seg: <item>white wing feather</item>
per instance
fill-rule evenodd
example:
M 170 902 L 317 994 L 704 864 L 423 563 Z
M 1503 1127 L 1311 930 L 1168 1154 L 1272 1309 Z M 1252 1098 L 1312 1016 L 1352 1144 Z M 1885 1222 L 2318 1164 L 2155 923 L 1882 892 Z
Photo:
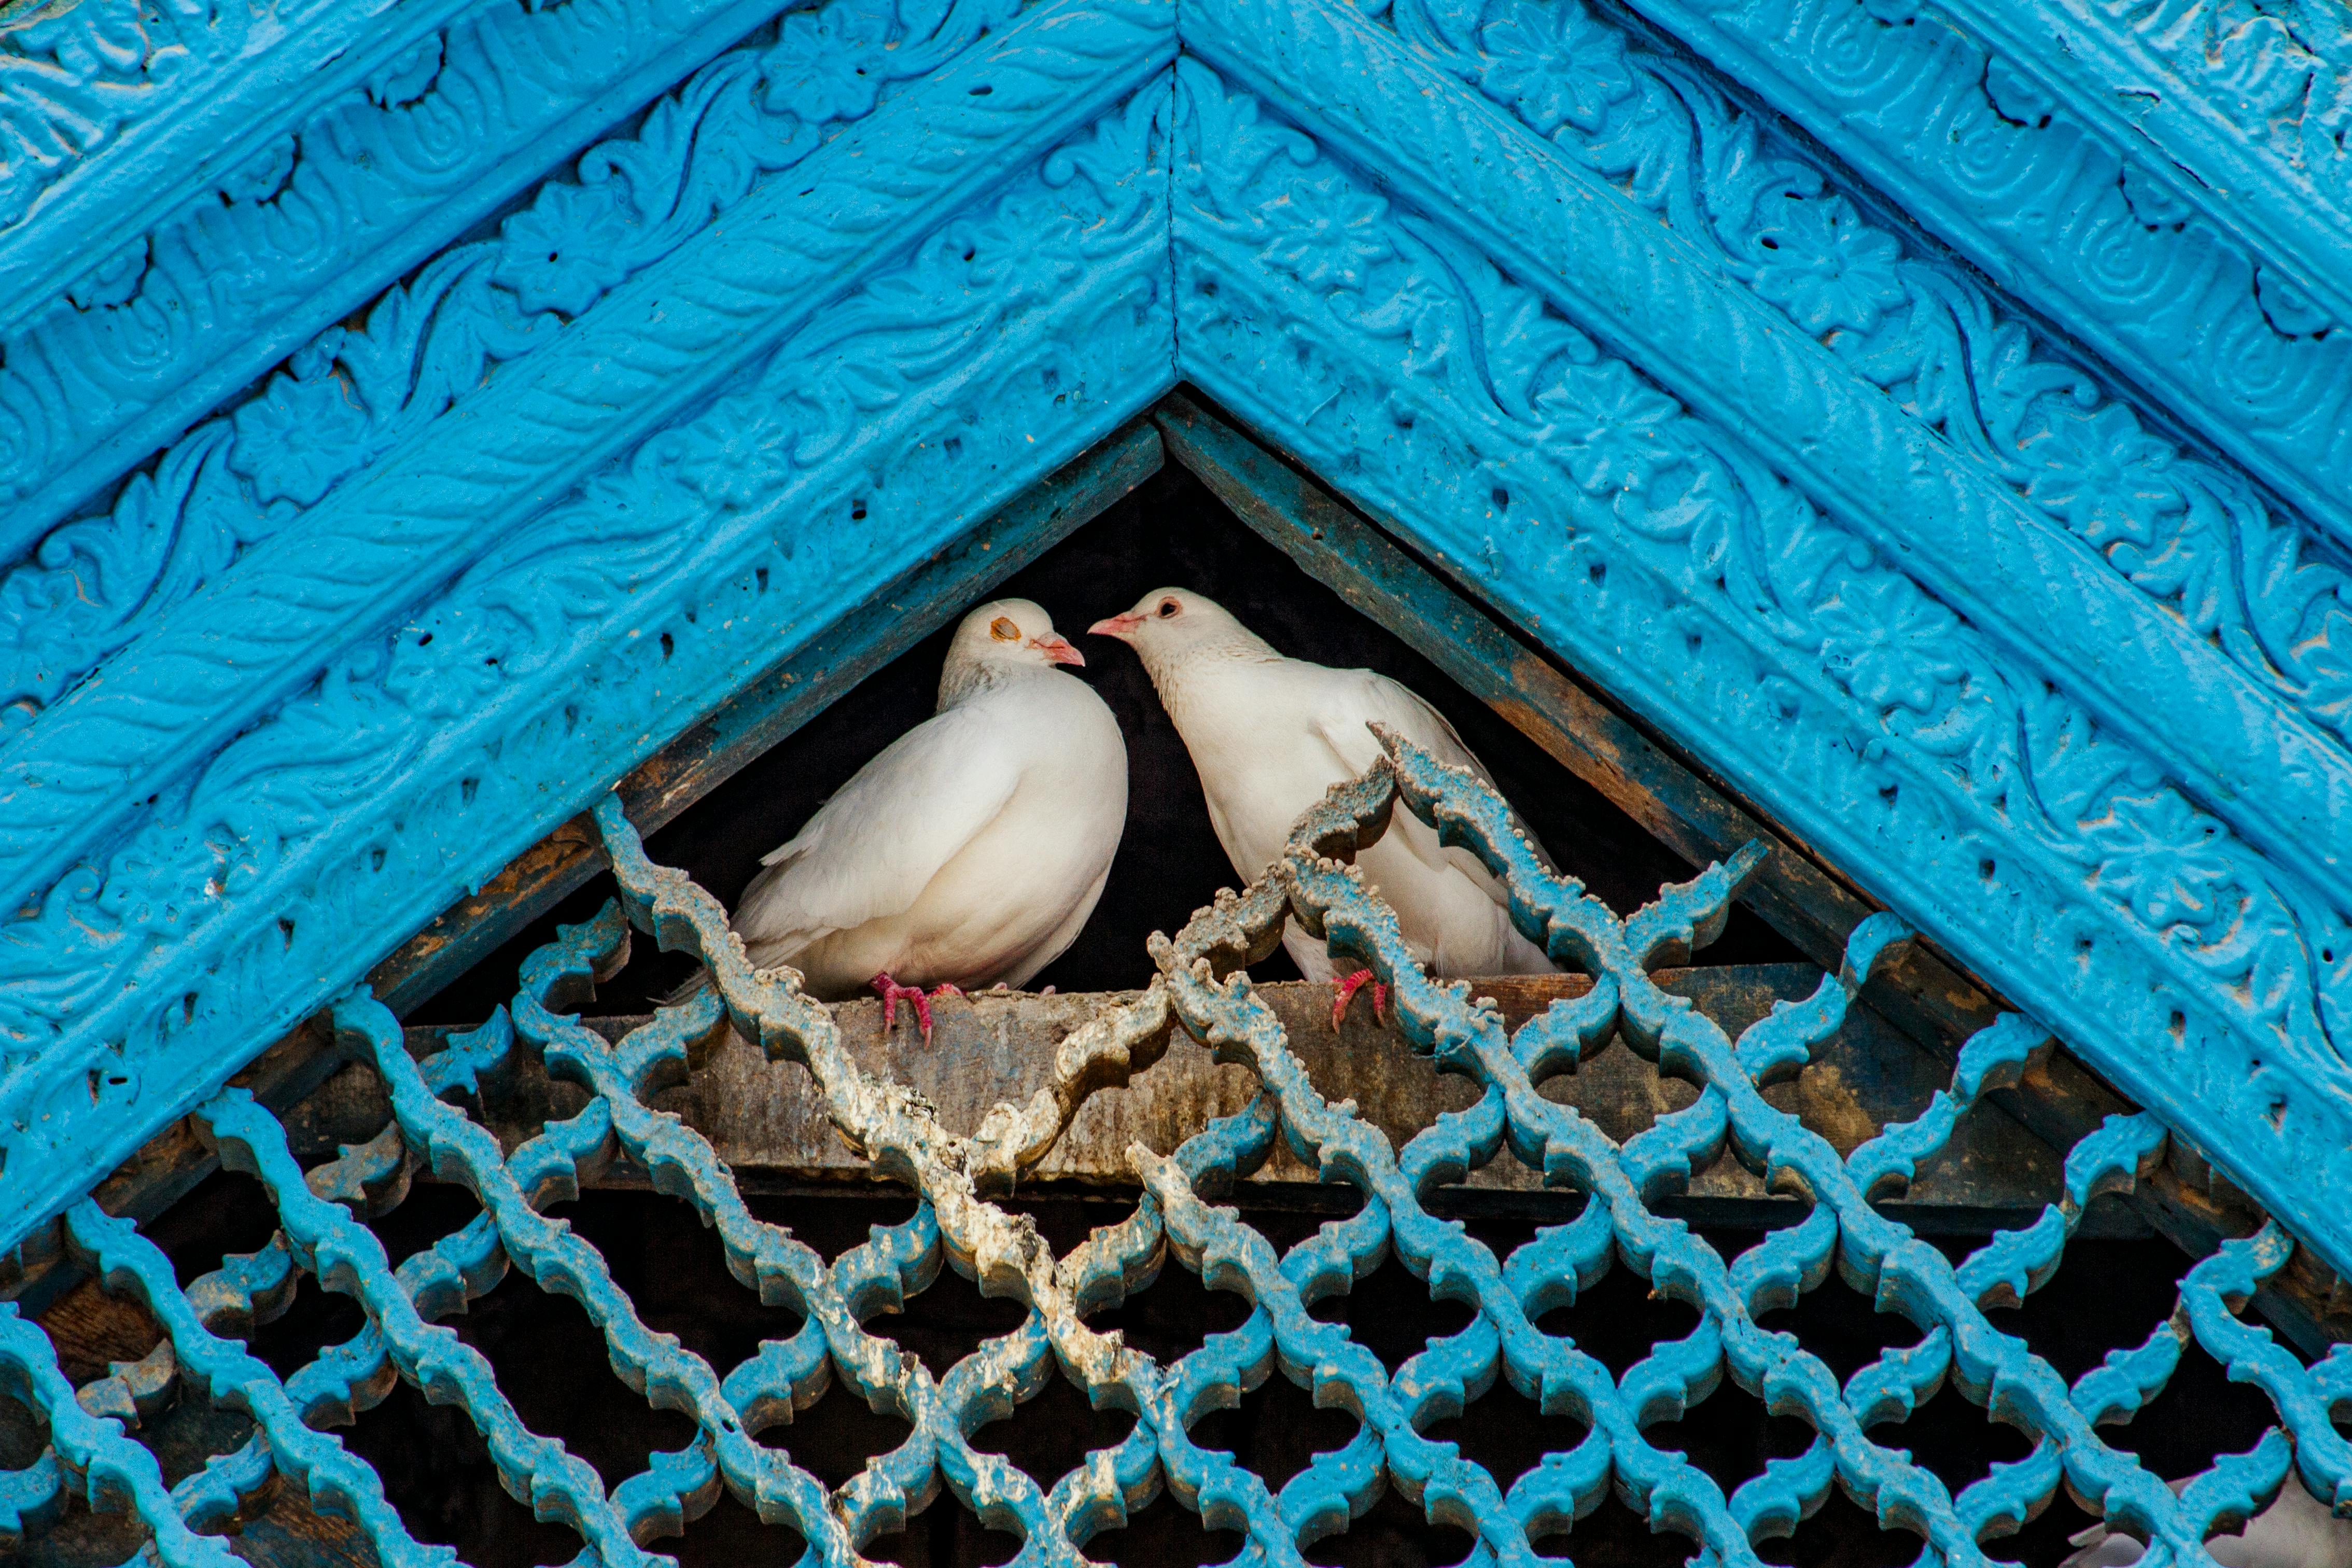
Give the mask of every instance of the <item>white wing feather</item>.
M 1350 776 L 1360 775 L 1382 752 L 1368 724 L 1380 721 L 1450 766 L 1465 768 L 1492 788 L 1493 775 L 1441 713 L 1406 686 L 1370 670 L 1328 671 L 1350 678 L 1348 687 L 1334 694 L 1341 700 L 1318 708 L 1313 727 Z M 1514 809 L 1511 817 L 1548 868 L 1557 868 Z M 1466 851 L 1448 851 L 1448 857 L 1470 870 L 1476 863 Z M 1486 879 L 1482 866 L 1474 872 L 1482 882 Z
M 935 715 L 889 744 L 821 806 L 794 838 L 768 854 L 739 904 L 733 923 L 750 946 L 795 950 L 831 932 L 906 912 L 936 874 L 1002 813 L 1020 784 L 1024 761 L 1018 741 L 987 720 L 986 704 L 971 704 Z

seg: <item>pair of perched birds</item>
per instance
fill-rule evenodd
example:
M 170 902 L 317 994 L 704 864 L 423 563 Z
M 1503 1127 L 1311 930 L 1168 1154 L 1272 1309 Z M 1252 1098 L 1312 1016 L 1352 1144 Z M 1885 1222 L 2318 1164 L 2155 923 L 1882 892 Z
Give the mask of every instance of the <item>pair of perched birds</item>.
M 755 965 L 797 969 L 810 994 L 835 1001 L 873 987 L 890 1009 L 908 997 L 929 1037 L 929 987 L 946 992 L 1024 984 L 1073 942 L 1100 897 L 1126 822 L 1126 744 L 1111 711 L 1091 688 L 1062 668 L 1086 662 L 1034 602 L 1007 598 L 979 606 L 961 622 L 945 658 L 936 711 L 871 760 L 762 864 L 732 920 Z M 1215 833 L 1241 879 L 1253 879 L 1282 853 L 1295 820 L 1332 784 L 1360 775 L 1381 753 L 1368 723 L 1379 721 L 1447 763 L 1486 773 L 1441 715 L 1402 685 L 1370 670 L 1332 668 L 1281 656 L 1218 605 L 1189 590 L 1162 589 L 1089 628 L 1135 649 L 1198 769 Z M 1430 972 L 1444 976 L 1549 972 L 1555 966 L 1509 922 L 1500 885 L 1466 852 L 1442 847 L 1434 831 L 1402 811 L 1359 862 L 1397 912 L 1404 939 Z M 1284 942 L 1307 979 L 1339 982 L 1334 1024 L 1368 973 L 1339 973 L 1322 942 L 1291 925 Z
M 1101 895 L 1127 816 L 1127 752 L 1115 718 L 1090 688 L 1061 669 L 1085 661 L 1035 603 L 1010 598 L 982 605 L 961 623 L 944 663 L 936 713 L 885 749 L 819 809 L 796 837 L 766 857 L 732 921 L 756 965 L 795 967 L 812 994 L 832 1001 L 874 987 L 890 1008 L 908 997 L 929 1037 L 928 985 L 954 991 L 1025 983 L 1073 942 Z M 1217 605 L 1190 591 L 1164 589 L 1089 628 L 1137 651 L 1200 774 L 1215 832 L 1240 878 L 1252 879 L 1282 853 L 1296 819 L 1332 784 L 1360 775 L 1380 753 L 1368 724 L 1379 721 L 1448 763 L 1487 773 L 1443 718 L 1405 687 L 1367 669 L 1335 669 L 1281 656 Z M 1401 810 L 1358 861 L 1392 906 L 1414 956 L 1440 977 L 1539 973 L 1555 967 L 1509 923 L 1499 884 L 1468 853 L 1442 847 L 1433 829 Z M 2352 1568 L 2352 1521 L 2336 1520 L 2291 1477 L 2277 1500 L 2242 1531 L 2210 1543 L 2222 1568 Z M 2116 1568 L 2139 1561 L 2143 1543 L 2097 1524 L 2074 1537 L 2063 1568 Z M 1323 943 L 1292 924 L 1284 943 L 1307 979 L 1339 982 L 1334 1026 L 1366 973 L 1340 976 Z

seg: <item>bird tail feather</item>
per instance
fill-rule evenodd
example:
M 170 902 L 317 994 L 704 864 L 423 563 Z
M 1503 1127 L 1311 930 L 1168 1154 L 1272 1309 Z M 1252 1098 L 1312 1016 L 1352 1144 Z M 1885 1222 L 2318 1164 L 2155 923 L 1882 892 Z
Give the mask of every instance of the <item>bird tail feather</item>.
M 672 991 L 655 998 L 656 1005 L 664 1007 L 677 1006 L 691 1000 L 711 986 L 711 978 L 709 969 L 698 966 L 686 981 Z

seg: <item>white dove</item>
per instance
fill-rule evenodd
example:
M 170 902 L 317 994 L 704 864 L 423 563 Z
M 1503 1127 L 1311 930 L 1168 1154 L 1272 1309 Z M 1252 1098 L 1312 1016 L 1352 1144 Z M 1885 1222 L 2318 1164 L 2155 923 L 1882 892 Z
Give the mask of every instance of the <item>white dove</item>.
M 1281 854 L 1297 818 L 1335 784 L 1358 776 L 1382 753 L 1367 722 L 1381 721 L 1449 764 L 1465 766 L 1491 784 L 1487 772 L 1440 714 L 1403 685 L 1370 670 L 1333 668 L 1282 656 L 1221 606 L 1196 593 L 1173 588 L 1153 591 L 1129 612 L 1097 622 L 1089 631 L 1124 640 L 1139 654 L 1200 775 L 1214 830 L 1238 876 L 1253 879 Z M 1442 847 L 1434 831 L 1401 808 L 1381 839 L 1357 856 L 1364 874 L 1396 911 L 1404 940 L 1430 973 L 1444 977 L 1552 972 L 1555 966 L 1509 922 L 1501 885 L 1468 852 Z M 1334 1027 L 1370 971 L 1340 976 L 1325 944 L 1291 924 L 1284 943 L 1307 980 L 1335 982 Z M 1374 987 L 1376 1014 L 1385 1000 Z
M 2252 1519 L 2241 1532 L 2215 1537 L 2207 1542 L 2208 1552 L 2223 1568 L 2352 1568 L 2352 1521 L 2336 1517 L 2291 1474 L 2272 1504 Z M 2070 1538 L 2077 1550 L 2064 1560 L 2060 1568 L 2124 1568 L 2139 1561 L 2146 1549 L 2140 1541 L 2096 1522 Z M 2187 1479 L 2169 1483 L 2177 1493 L 2186 1489 Z
M 1055 667 L 1085 663 L 1039 605 L 1019 598 L 982 604 L 961 622 L 943 663 L 936 713 L 889 744 L 824 803 L 794 837 L 766 856 L 731 918 L 755 965 L 795 967 L 812 996 L 837 1001 L 871 985 L 895 1017 L 899 998 L 910 997 L 927 1043 L 932 1027 L 925 985 L 944 992 L 1024 983 L 1069 946 L 1097 903 L 1126 822 L 1127 749 L 1116 718 L 1090 687 Z

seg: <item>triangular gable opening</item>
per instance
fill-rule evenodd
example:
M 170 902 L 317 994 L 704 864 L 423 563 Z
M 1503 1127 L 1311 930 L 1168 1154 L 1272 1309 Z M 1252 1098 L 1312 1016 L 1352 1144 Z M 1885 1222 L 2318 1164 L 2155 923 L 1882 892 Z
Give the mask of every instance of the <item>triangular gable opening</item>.
M 312 1191 L 343 1195 L 375 1219 L 390 1264 L 419 1246 L 446 1255 L 433 1314 L 462 1308 L 521 1429 L 562 1438 L 614 1485 L 694 1447 L 696 1421 L 646 1419 L 642 1401 L 593 1364 L 627 1360 L 615 1337 L 642 1322 L 682 1336 L 745 1426 L 780 1422 L 788 1406 L 810 1407 L 763 1440 L 802 1468 L 790 1473 L 838 1490 L 828 1503 L 758 1489 L 725 1464 L 663 1504 L 582 1493 L 647 1536 L 685 1526 L 664 1543 L 682 1563 L 791 1550 L 792 1532 L 819 1546 L 830 1516 L 867 1555 L 907 1563 L 996 1561 L 1016 1533 L 1070 1527 L 1044 1500 L 1095 1452 L 1124 1449 L 1137 1429 L 1088 1404 L 1112 1374 L 1041 1340 L 1008 1350 L 1033 1321 L 1005 1259 L 962 1252 L 953 1218 L 915 1202 L 835 1134 L 803 1076 L 741 1040 L 700 1044 L 698 1079 L 653 1100 L 685 1116 L 724 1156 L 740 1221 L 785 1226 L 815 1249 L 798 1276 L 785 1241 L 709 1237 L 579 1118 L 594 1109 L 591 1094 L 530 1063 L 494 1048 L 520 971 L 552 942 L 581 957 L 567 993 L 608 1044 L 646 1037 L 644 1015 L 695 969 L 641 934 L 625 968 L 610 940 L 582 935 L 613 891 L 613 874 L 568 890 L 599 840 L 576 825 L 520 863 L 480 908 L 445 921 L 385 967 L 383 990 L 409 993 L 409 1052 L 446 1065 L 432 1081 L 467 1102 L 499 1135 L 470 1159 L 538 1162 L 537 1207 L 559 1212 L 603 1260 L 587 1317 L 554 1300 L 548 1287 L 581 1266 L 514 1237 L 490 1244 L 480 1205 L 422 1177 L 414 1127 L 430 1102 L 400 1110 L 397 1120 L 374 1068 L 333 1064 L 320 1044 L 298 1039 L 253 1074 L 322 1176 Z M 1178 396 L 1146 431 L 1129 432 L 990 541 L 880 586 L 876 615 L 835 641 L 833 661 L 769 674 L 621 789 L 655 864 L 680 868 L 722 899 L 747 880 L 760 856 L 885 742 L 929 711 L 943 634 L 934 629 L 984 595 L 1020 594 L 1042 601 L 1067 632 L 1168 582 L 1223 600 L 1287 653 L 1402 678 L 1439 707 L 1493 769 L 1503 794 L 1618 920 L 1755 838 L 1774 847 L 1719 935 L 1661 980 L 1741 1041 L 1781 1003 L 1802 1005 L 1869 911 L 1867 904 L 1765 824 L 1461 596 L 1442 563 L 1420 560 L 1213 414 Z M 1620 1445 L 1620 1474 L 1638 1473 L 1633 1454 L 1682 1451 L 1666 1488 L 1716 1489 L 1673 1527 L 1706 1539 L 1727 1505 L 1755 1539 L 1776 1533 L 1754 1522 L 1781 1507 L 1801 1559 L 1916 1542 L 1832 1500 L 1830 1468 L 1811 1426 L 1675 1363 L 1705 1358 L 1692 1284 L 1624 1233 L 1578 1247 L 1597 1210 L 1576 1182 L 1432 1180 L 1422 1214 L 1462 1222 L 1460 1233 L 1519 1271 L 1516 1309 L 1455 1268 L 1452 1291 L 1600 1361 L 1613 1389 L 1655 1383 Z M 1977 1251 L 1987 1231 L 2030 1233 L 2062 1163 L 2106 1115 L 2129 1109 L 2062 1052 L 1971 1110 L 1910 1191 L 1882 1206 L 1969 1264 L 1999 1328 L 2021 1335 L 2049 1376 L 2082 1378 L 2107 1352 L 2162 1338 L 2181 1291 L 2182 1255 L 2228 1259 L 2260 1217 L 2183 1146 L 2073 1206 L 2063 1268 L 2057 1247 L 2009 1243 L 2016 1254 L 2015 1312 L 1999 1312 L 1998 1248 Z M 1145 933 L 1178 930 L 1219 889 L 1238 881 L 1211 833 L 1177 738 L 1122 650 L 1088 647 L 1131 748 L 1134 785 L 1126 844 L 1088 931 L 1037 983 L 1065 995 L 982 1000 L 948 1014 L 939 1043 L 887 1037 L 873 1004 L 839 1011 L 868 1069 L 879 1067 L 923 1091 L 954 1131 L 1035 1087 L 1034 1067 L 1101 1006 L 1088 993 L 1132 990 L 1153 978 Z M 1555 1471 L 1614 1415 L 1483 1371 L 1448 1372 L 1450 1354 L 1474 1361 L 1468 1303 L 1432 1300 L 1433 1255 L 1412 1226 L 1327 1165 L 1318 1184 L 1294 1131 L 1260 1182 L 1213 1192 L 1208 1166 L 1196 1174 L 1202 1194 L 1237 1202 L 1303 1298 L 1338 1292 L 1348 1340 L 1379 1359 L 1318 1375 L 1381 1399 L 1406 1363 L 1468 1384 L 1449 1410 L 1424 1409 L 1404 1423 L 1413 1436 L 1453 1443 L 1504 1492 Z M 1239 1236 L 1160 1196 L 1175 1256 L 1133 1265 L 1121 1288 L 1097 1279 L 1079 1292 L 1096 1330 L 1117 1326 L 1163 1366 L 1236 1380 L 1240 1403 L 1223 1424 L 1192 1425 L 1192 1447 L 1233 1454 L 1271 1493 L 1328 1468 L 1370 1427 L 1276 1376 L 1263 1358 L 1219 1375 L 1212 1337 L 1244 1321 L 1214 1288 L 1196 1221 L 1228 1246 Z M 1995 1025 L 1999 1008 L 1982 987 L 1916 948 L 1886 968 L 1772 1101 L 1846 1154 L 1903 1123 L 1932 1121 L 1953 1053 Z M 1950 1500 L 2032 1446 L 1948 1386 L 1933 1335 L 1819 1273 L 1757 1296 L 1746 1331 L 1788 1331 L 1841 1383 L 1868 1373 L 1905 1391 L 1893 1442 L 1947 1489 L 1918 1521 L 1934 1531 L 1958 1518 Z M 1114 1247 L 1095 1226 L 1132 1226 L 1138 1211 L 1125 1142 L 1139 1140 L 1163 1155 L 1223 1114 L 1237 1127 L 1266 1103 L 1239 1068 L 1179 1043 L 1128 1086 L 1105 1091 L 1015 1195 L 966 1199 L 1027 1216 L 1053 1253 Z M 1326 1099 L 1390 1132 L 1399 1147 L 1441 1114 L 1472 1115 L 1483 1101 L 1359 1017 L 1318 1034 L 1325 1002 L 1281 983 L 1279 953 L 1255 965 L 1291 1047 Z M 300 1226 L 248 1176 L 206 1175 L 192 1143 L 125 1169 L 105 1206 L 140 1217 L 184 1284 L 218 1262 L 238 1280 Z M 1001 1451 L 1034 1483 L 1010 1505 L 983 1502 L 985 1460 L 908 1459 L 904 1421 L 873 1420 L 847 1388 L 824 1397 L 826 1356 L 855 1363 L 856 1333 L 886 1331 L 930 1365 L 938 1396 L 1004 1405 Z M 2157 1477 L 2191 1473 L 2250 1447 L 2279 1418 L 2243 1382 L 2232 1383 L 2200 1345 L 2119 1406 L 2147 1432 L 2141 1462 Z M 208 1441 L 199 1396 L 156 1393 L 175 1373 L 171 1352 L 99 1356 L 92 1347 L 139 1349 L 137 1324 L 85 1287 L 50 1309 L 74 1380 L 175 1443 Z M 1797 1231 L 1819 1195 L 1782 1177 L 1769 1187 L 1729 1152 L 1708 1153 L 1675 1196 L 1675 1181 L 1643 1192 L 1651 1212 L 1708 1237 L 1721 1259 L 1762 1267 L 1759 1234 Z M 472 1428 L 438 1419 L 406 1383 L 362 1419 L 352 1450 L 374 1466 L 403 1517 L 496 1468 Z M 1545 1095 L 1628 1147 L 1702 1097 L 1629 1048 L 1621 1032 Z M 1522 1513 L 1515 1526 L 1545 1550 L 1679 1562 L 1686 1545 L 1661 1538 L 1601 1488 Z M 1141 1486 L 1126 1502 L 1139 1510 L 1090 1519 L 1068 1539 L 1108 1562 L 1216 1561 L 1238 1543 L 1162 1500 L 1147 1514 Z M 1388 1562 L 1396 1551 L 1449 1562 L 1469 1550 L 1461 1525 L 1480 1520 L 1424 1488 L 1423 1509 L 1391 1488 L 1327 1561 Z M 572 1548 L 569 1533 L 519 1516 L 484 1489 L 481 1509 L 431 1522 L 470 1562 L 542 1560 Z M 299 1367 L 358 1325 L 307 1281 L 247 1308 L 254 1320 L 275 1316 L 265 1354 Z M 2268 1276 L 2263 1311 L 2310 1352 L 2342 1326 L 2324 1289 L 2292 1269 Z M 2061 1478 L 2054 1468 L 2016 1507 L 2027 1561 L 2054 1560 L 2066 1536 L 2090 1522 L 2071 1502 L 2042 1510 Z M 874 1478 L 912 1465 L 919 1493 L 942 1475 L 956 1495 L 911 1525 L 874 1499 Z M 1555 998 L 1580 998 L 1573 985 L 1539 983 L 1492 990 L 1515 1027 Z M 903 1302 L 905 1315 L 860 1330 L 824 1322 L 827 1289 L 856 1307 L 852 1318 Z M 1402 1476 L 1414 1437 L 1374 1433 L 1391 1475 Z M 786 1079 L 799 1096 L 786 1114 L 751 1114 Z M 1139 447 L 1163 442 L 1177 463 L 1147 479 Z M 104 1226 L 84 1215 L 72 1246 L 86 1263 Z M 1124 1094 L 1139 1109 L 1096 1126 L 1082 1120 Z M 69 1272 L 50 1269 L 27 1302 L 55 1299 Z M 583 1140 L 551 1165 L 519 1150 Z M 403 1471 L 404 1456 L 446 1449 L 446 1464 Z M 1244 1509 L 1206 1521 L 1277 1528 Z M 681 1194 L 689 1176 L 672 1165 L 654 1184 Z M 43 1422 L 22 1423 L 37 1458 Z
M 1127 830 L 1101 903 L 1073 947 L 1030 984 L 1068 992 L 1133 989 L 1150 978 L 1142 940 L 1153 930 L 1171 931 L 1237 876 L 1215 839 L 1192 763 L 1135 656 L 1111 640 L 1085 636 L 1086 626 L 1162 585 L 1190 586 L 1224 605 L 1286 654 L 1337 668 L 1370 668 L 1395 678 L 1441 709 L 1562 865 L 1622 914 L 1697 869 L 1418 652 L 1239 521 L 1191 469 L 1171 462 L 1136 489 L 977 597 L 1021 596 L 1038 601 L 1089 660 L 1083 678 L 1109 703 L 1129 742 L 1129 799 Z M 684 869 L 731 907 L 764 853 L 788 838 L 830 795 L 893 739 L 931 714 L 946 642 L 969 602 L 945 608 L 945 621 L 646 839 L 653 858 Z M 562 923 L 587 920 L 615 889 L 608 873 L 594 879 L 449 986 L 404 1015 L 412 1022 L 471 1026 L 509 998 L 515 966 Z M 599 986 L 600 1009 L 640 1013 L 691 973 L 690 960 L 646 951 L 620 975 Z M 1709 952 L 1711 964 L 1800 963 L 1800 952 L 1744 906 Z M 1297 978 L 1280 952 L 1253 971 L 1275 980 Z

